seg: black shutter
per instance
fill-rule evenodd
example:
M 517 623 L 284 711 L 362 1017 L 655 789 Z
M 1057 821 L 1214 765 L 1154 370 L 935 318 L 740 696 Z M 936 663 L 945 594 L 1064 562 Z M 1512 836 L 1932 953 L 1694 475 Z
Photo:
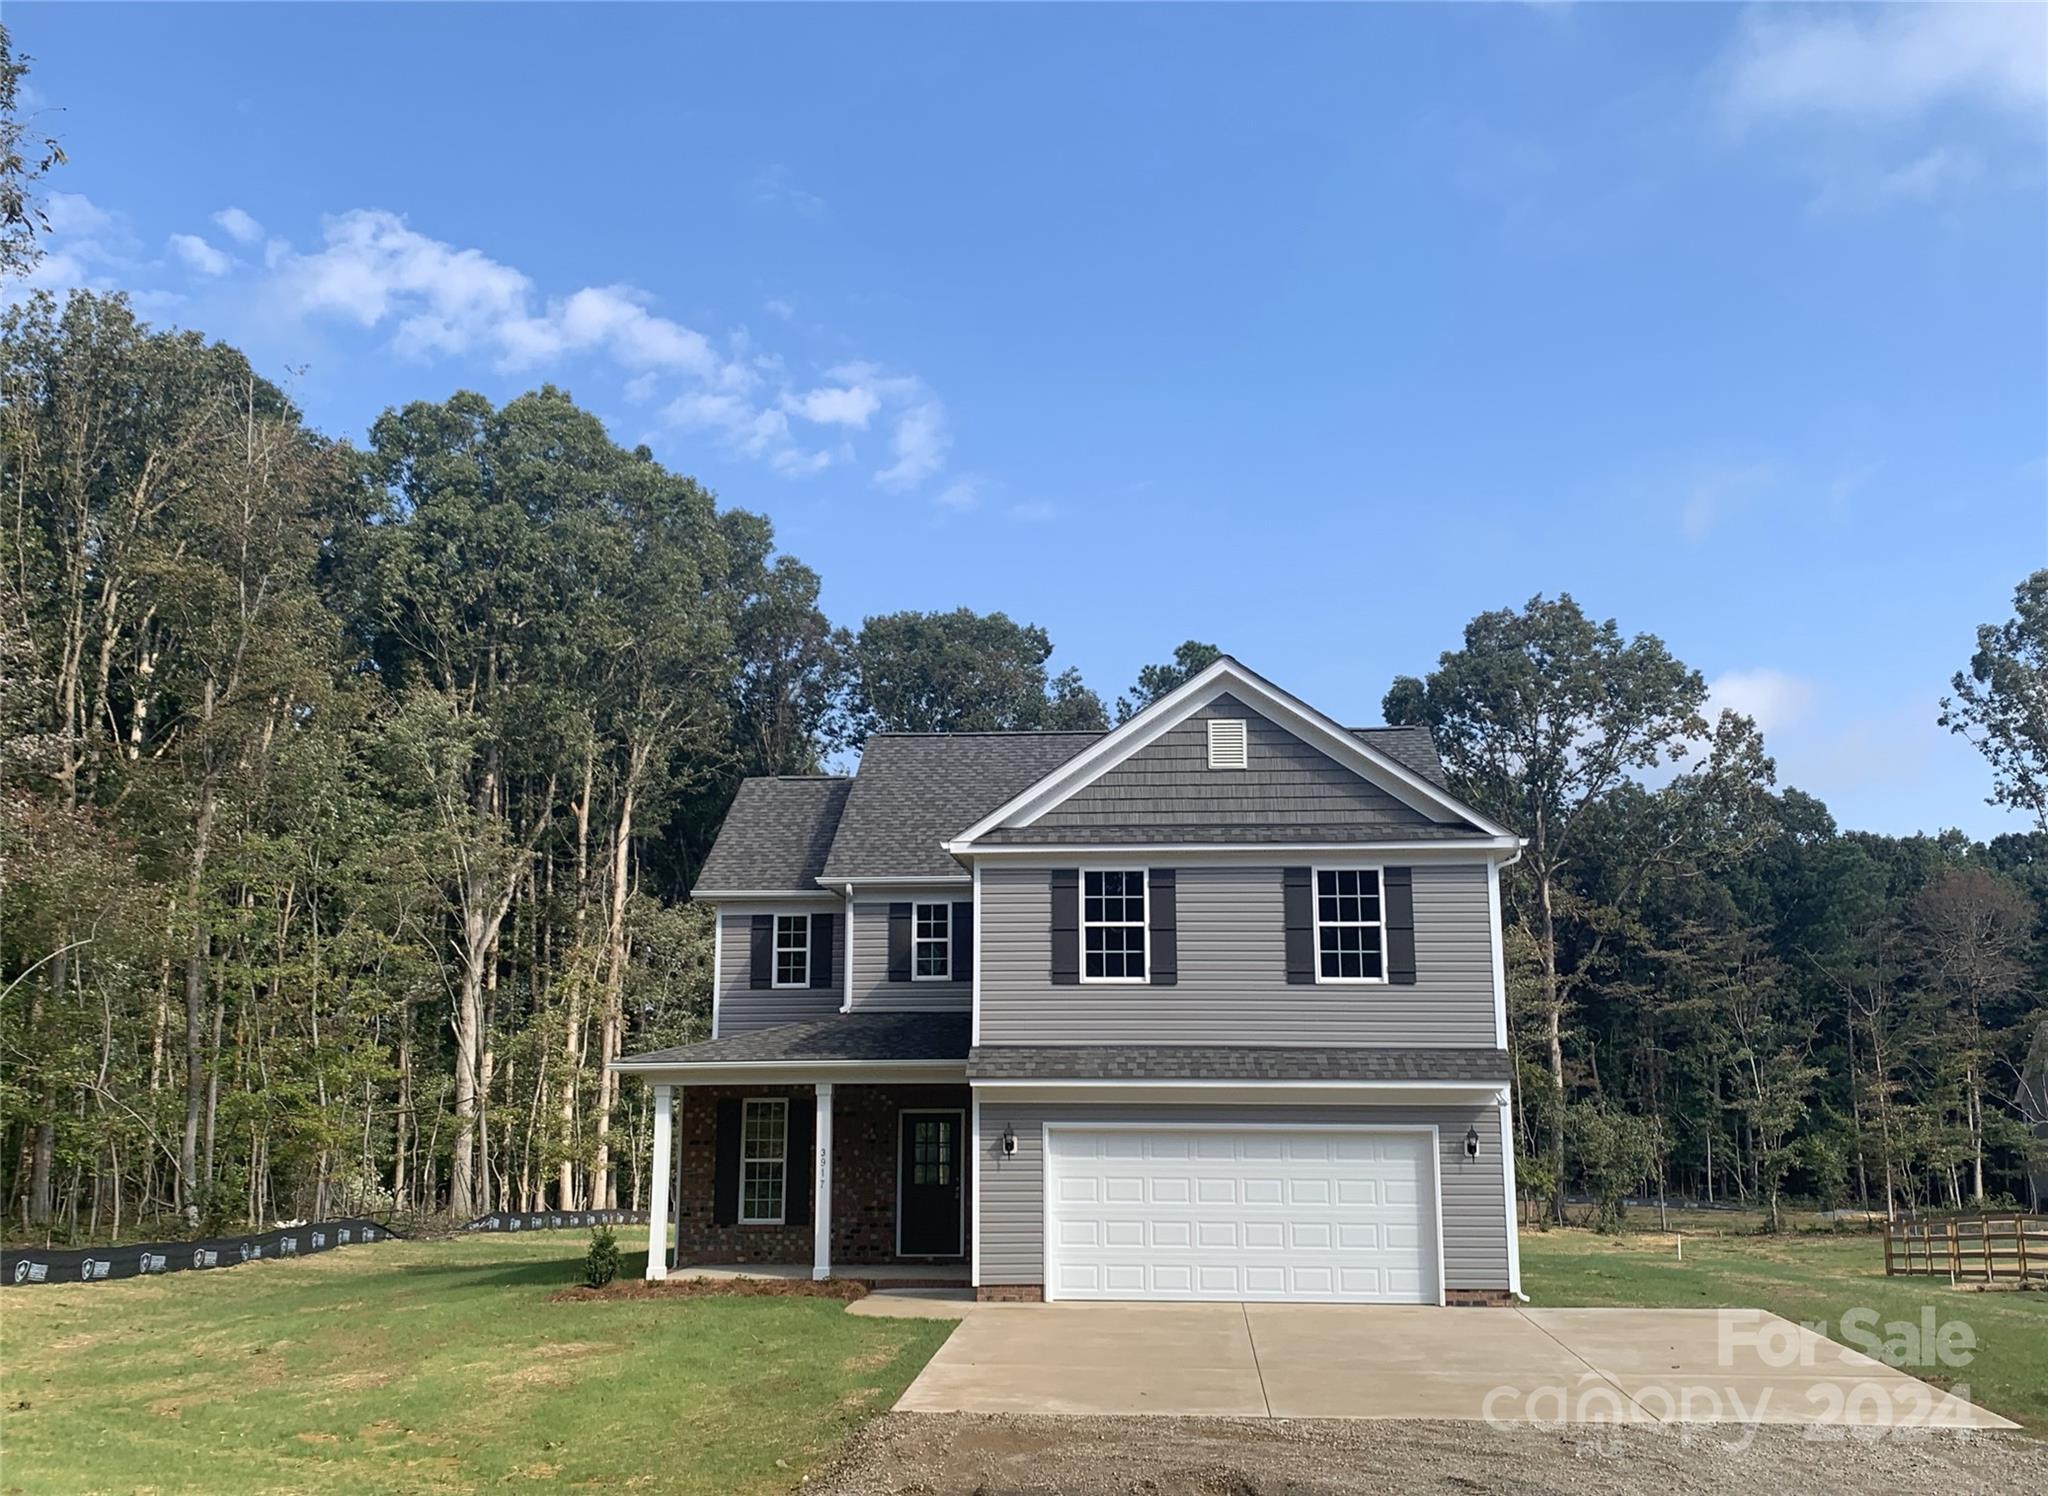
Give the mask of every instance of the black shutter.
M 1412 883 L 1412 868 L 1401 866 L 1382 869 L 1383 919 L 1386 935 L 1386 975 L 1390 984 L 1413 985 L 1417 981 L 1415 950 Z
M 834 947 L 833 934 L 835 922 L 832 913 L 816 913 L 811 916 L 810 923 L 811 950 L 810 955 L 811 976 L 810 985 L 814 989 L 830 989 L 834 984 Z
M 1305 867 L 1282 868 L 1285 941 L 1286 980 L 1290 985 L 1313 984 L 1316 980 L 1316 954 L 1314 946 L 1313 900 L 1314 894 L 1312 869 Z
M 911 956 L 912 904 L 904 902 L 889 904 L 888 909 L 888 957 L 887 980 L 892 983 L 906 983 L 912 980 Z
M 772 985 L 773 959 L 774 915 L 758 914 L 752 917 L 750 931 L 750 969 L 749 986 L 753 989 L 766 989 Z
M 815 1160 L 812 1155 L 815 1114 L 814 1099 L 797 1097 L 789 1100 L 785 1138 L 786 1224 L 794 1226 L 809 1225 L 812 1219 L 812 1189 L 815 1176 Z
M 736 1099 L 718 1101 L 715 1113 L 713 1201 L 712 1224 L 723 1226 L 736 1224 L 739 1212 L 739 1185 L 742 1126 L 742 1102 Z
M 1147 903 L 1148 937 L 1150 945 L 1149 978 L 1152 985 L 1177 985 L 1177 957 L 1176 870 L 1154 868 L 1147 871 Z
M 951 975 L 954 982 L 971 982 L 973 975 L 973 903 L 962 901 L 951 905 Z
M 1054 869 L 1051 874 L 1050 979 L 1054 985 L 1076 985 L 1079 981 L 1079 894 L 1080 874 L 1077 869 Z

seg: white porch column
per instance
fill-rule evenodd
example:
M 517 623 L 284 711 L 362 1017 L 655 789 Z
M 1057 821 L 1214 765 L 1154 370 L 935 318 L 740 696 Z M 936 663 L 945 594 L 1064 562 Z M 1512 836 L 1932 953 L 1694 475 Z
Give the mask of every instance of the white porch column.
M 650 1280 L 660 1280 L 666 1277 L 670 1218 L 671 1180 L 672 1086 L 657 1083 L 654 1087 L 654 1128 L 650 1188 L 648 1246 L 645 1276 Z
M 813 1279 L 824 1280 L 831 1276 L 832 1166 L 832 1083 L 820 1082 L 815 1086 L 816 1104 L 814 1132 L 815 1148 L 815 1182 L 812 1207 L 814 1242 Z

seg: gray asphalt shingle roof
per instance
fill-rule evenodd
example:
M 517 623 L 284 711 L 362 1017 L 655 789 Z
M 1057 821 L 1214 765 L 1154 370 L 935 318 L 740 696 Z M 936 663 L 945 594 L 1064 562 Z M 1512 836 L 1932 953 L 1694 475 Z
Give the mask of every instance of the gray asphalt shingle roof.
M 852 782 L 848 777 L 778 776 L 743 780 L 697 881 L 698 889 L 721 891 L 815 891 Z
M 806 892 L 843 879 L 956 877 L 966 880 L 965 869 L 939 845 L 1050 774 L 1105 735 L 1097 732 L 992 732 L 951 734 L 878 734 L 867 741 L 857 776 L 783 776 L 743 780 L 696 885 L 717 892 Z M 1097 827 L 1086 839 L 1104 842 L 1254 843 L 1259 841 L 1440 840 L 1472 836 L 1470 829 L 1436 825 L 1411 827 L 1325 823 L 1292 827 Z M 1361 740 L 1440 786 L 1444 775 L 1426 727 L 1351 728 Z M 1025 845 L 1073 840 L 1073 828 L 1002 828 L 984 838 L 992 844 Z
M 1364 727 L 1348 729 L 1366 743 L 1439 787 L 1447 787 L 1447 780 L 1431 734 L 1426 726 L 1399 726 L 1395 727 Z
M 824 868 L 823 879 L 966 875 L 964 868 L 939 845 L 1052 772 L 1101 737 L 1097 732 L 993 732 L 953 734 L 877 734 L 867 743 Z
M 633 1055 L 628 1063 L 633 1067 L 763 1064 L 833 1061 L 876 1061 L 964 1060 L 970 1047 L 971 1015 L 966 1012 L 885 1012 L 840 1014 L 755 1030 L 724 1038 Z
M 1090 1045 L 1086 1046 L 977 1046 L 968 1055 L 969 1080 L 1065 1080 L 1376 1081 L 1507 1083 L 1511 1073 L 1506 1051 L 1470 1048 L 1332 1048 Z

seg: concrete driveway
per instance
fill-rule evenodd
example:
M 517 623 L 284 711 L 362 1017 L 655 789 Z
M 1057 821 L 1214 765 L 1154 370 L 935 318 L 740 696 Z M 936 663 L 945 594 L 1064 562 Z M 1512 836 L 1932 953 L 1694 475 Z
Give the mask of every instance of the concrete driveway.
M 1908 1375 L 1775 1316 L 1754 1311 L 1195 1304 L 1062 1304 L 946 1307 L 964 1320 L 896 1405 L 899 1411 L 1108 1415 L 1138 1413 L 1276 1418 L 1376 1418 L 1486 1420 L 1507 1423 L 1776 1423 L 2000 1429 L 2015 1425 Z M 889 1294 L 861 1301 L 855 1312 L 890 1313 Z

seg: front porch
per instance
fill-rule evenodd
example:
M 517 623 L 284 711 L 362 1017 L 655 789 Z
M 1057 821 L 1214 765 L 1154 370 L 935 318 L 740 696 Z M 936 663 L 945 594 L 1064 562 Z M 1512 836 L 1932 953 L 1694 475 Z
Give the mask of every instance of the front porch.
M 643 1075 L 655 1094 L 647 1276 L 658 1280 L 676 1267 L 741 1271 L 808 1266 L 821 1281 L 840 1268 L 917 1267 L 919 1281 L 957 1282 L 972 1275 L 973 1103 L 965 1072 L 970 1022 L 968 1013 L 890 1011 L 805 1020 L 615 1061 L 617 1070 Z M 672 1225 L 674 1250 L 659 1248 Z

